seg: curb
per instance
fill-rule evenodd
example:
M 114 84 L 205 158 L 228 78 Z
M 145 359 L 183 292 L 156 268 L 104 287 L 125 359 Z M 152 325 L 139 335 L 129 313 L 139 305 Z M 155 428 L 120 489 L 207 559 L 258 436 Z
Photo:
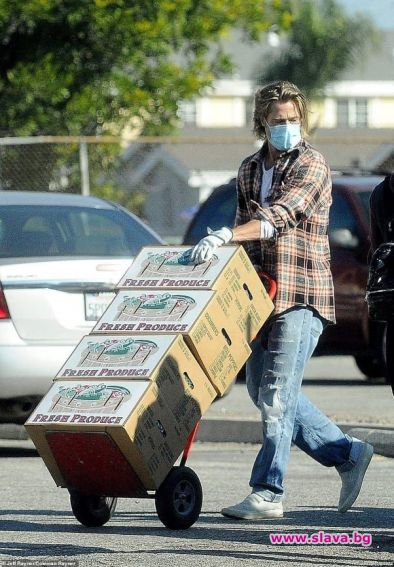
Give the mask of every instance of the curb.
M 227 442 L 240 443 L 261 443 L 262 438 L 261 423 L 256 420 L 240 420 L 206 419 L 202 418 L 197 434 L 196 440 L 202 442 L 208 442 L 223 443 Z M 374 425 L 363 426 L 362 424 L 340 424 L 339 422 L 338 426 L 342 431 L 363 441 L 367 441 L 373 445 L 375 453 L 388 457 L 394 457 L 394 429 L 386 426 Z
M 15 440 L 28 440 L 29 438 L 26 431 L 24 425 L 15 424 L 11 423 L 0 423 L 0 439 Z
M 363 441 L 366 441 L 372 445 L 375 453 L 388 457 L 394 458 L 394 430 L 384 429 L 374 429 L 358 427 L 349 430 L 349 435 L 353 436 Z
M 260 422 L 256 420 L 245 420 L 206 419 L 202 418 L 196 437 L 196 441 L 202 442 L 225 443 L 248 443 L 257 444 L 261 443 L 262 435 Z M 339 422 L 338 427 L 344 432 L 363 441 L 366 441 L 373 445 L 375 453 L 388 457 L 394 458 L 394 427 L 375 425 L 364 426 L 361 424 L 340 424 Z M 0 424 L 0 439 L 15 440 L 28 440 L 29 438 L 23 425 L 8 423 Z

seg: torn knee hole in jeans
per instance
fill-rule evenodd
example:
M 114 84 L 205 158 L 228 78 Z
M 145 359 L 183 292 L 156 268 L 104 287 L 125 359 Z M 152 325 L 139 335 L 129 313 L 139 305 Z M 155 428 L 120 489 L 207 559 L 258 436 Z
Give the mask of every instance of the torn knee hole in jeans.
M 274 337 L 272 339 L 271 352 L 276 352 L 278 348 L 279 352 L 283 351 L 282 350 L 281 345 L 283 344 L 287 345 L 295 343 L 294 339 L 290 337 L 289 338 L 283 337 L 278 338 Z
M 259 392 L 259 403 L 263 419 L 267 424 L 277 422 L 283 414 L 284 408 L 280 396 L 281 386 L 280 381 L 277 376 L 273 375 L 263 377 L 267 380 L 266 381 L 263 386 L 260 387 Z

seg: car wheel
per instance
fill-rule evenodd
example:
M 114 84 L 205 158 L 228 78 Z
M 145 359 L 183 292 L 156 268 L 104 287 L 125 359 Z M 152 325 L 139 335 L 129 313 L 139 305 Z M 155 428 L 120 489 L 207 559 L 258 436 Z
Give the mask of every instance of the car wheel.
M 383 322 L 370 327 L 369 335 L 370 337 L 370 349 L 373 351 L 368 354 L 360 354 L 354 356 L 356 364 L 360 371 L 366 376 L 368 381 L 373 381 L 382 378 L 386 378 L 386 345 L 387 327 Z
M 374 357 L 370 355 L 358 355 L 354 357 L 357 367 L 369 380 L 379 378 L 385 376 L 385 365 L 383 357 Z

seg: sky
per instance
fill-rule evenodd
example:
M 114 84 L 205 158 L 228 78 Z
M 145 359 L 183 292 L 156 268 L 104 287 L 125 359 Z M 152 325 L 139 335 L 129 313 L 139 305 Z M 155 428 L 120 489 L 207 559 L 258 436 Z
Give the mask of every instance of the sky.
M 378 28 L 385 29 L 394 29 L 394 0 L 337 0 L 337 3 L 343 6 L 346 11 L 350 14 L 354 14 L 357 12 L 361 12 L 370 16 Z

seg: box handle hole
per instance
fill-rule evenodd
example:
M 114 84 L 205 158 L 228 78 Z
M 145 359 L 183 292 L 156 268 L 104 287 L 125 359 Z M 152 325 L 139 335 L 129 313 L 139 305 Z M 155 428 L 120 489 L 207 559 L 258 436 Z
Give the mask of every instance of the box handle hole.
M 158 426 L 159 431 L 164 438 L 167 436 L 167 433 L 165 428 L 160 420 L 158 419 L 156 422 L 157 428 Z
M 226 340 L 229 346 L 231 346 L 232 342 L 228 334 L 224 328 L 222 328 L 222 333 Z
M 243 285 L 243 288 L 246 292 L 248 296 L 249 300 L 253 300 L 253 296 L 249 288 L 245 282 Z
M 194 384 L 189 376 L 187 372 L 183 372 L 184 377 L 186 382 L 190 388 L 190 389 L 194 389 Z

